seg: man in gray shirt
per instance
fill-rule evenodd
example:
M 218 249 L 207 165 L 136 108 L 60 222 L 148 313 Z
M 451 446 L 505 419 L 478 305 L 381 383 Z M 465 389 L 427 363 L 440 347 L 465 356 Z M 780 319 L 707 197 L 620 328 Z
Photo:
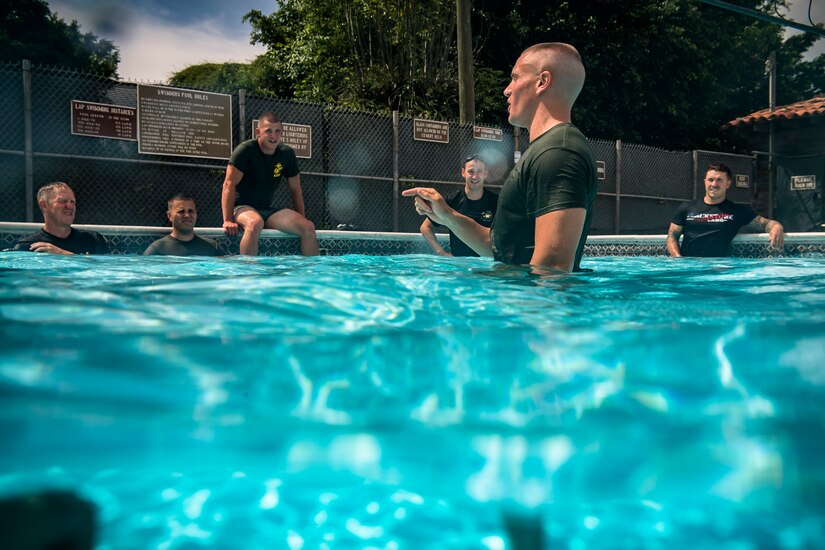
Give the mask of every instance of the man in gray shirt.
M 195 203 L 192 197 L 179 193 L 168 201 L 167 217 L 172 224 L 172 230 L 171 234 L 155 241 L 144 251 L 143 255 L 205 256 L 222 256 L 226 254 L 215 241 L 197 236 L 193 231 L 197 220 L 197 212 Z

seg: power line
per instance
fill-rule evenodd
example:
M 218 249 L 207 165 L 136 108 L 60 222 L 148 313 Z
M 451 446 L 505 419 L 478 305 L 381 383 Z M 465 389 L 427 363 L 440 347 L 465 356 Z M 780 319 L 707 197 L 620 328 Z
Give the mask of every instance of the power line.
M 731 4 L 731 3 L 718 0 L 698 0 L 701 2 L 725 9 L 729 10 L 765 21 L 776 23 L 781 25 L 817 35 L 821 37 L 825 37 L 825 29 L 814 25 L 807 25 L 783 18 L 770 15 L 763 12 Z M 810 3 L 809 5 L 809 21 L 810 19 Z

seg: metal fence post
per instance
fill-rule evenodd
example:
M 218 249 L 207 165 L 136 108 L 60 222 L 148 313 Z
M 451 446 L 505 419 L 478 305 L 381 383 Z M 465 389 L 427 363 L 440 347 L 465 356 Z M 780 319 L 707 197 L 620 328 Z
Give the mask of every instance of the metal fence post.
M 769 177 L 768 186 L 768 218 L 773 219 L 775 183 L 776 177 L 776 150 L 775 121 L 773 115 L 776 108 L 776 51 L 771 51 L 768 62 L 769 82 L 769 107 L 771 114 L 769 121 L 769 141 L 768 146 L 769 158 L 768 173 Z
M 615 147 L 616 156 L 615 183 L 615 190 L 616 194 L 615 199 L 615 219 L 614 234 L 619 235 L 620 233 L 621 217 L 621 179 L 622 157 L 621 153 L 622 149 L 622 144 L 621 140 L 616 140 Z
M 699 156 L 698 150 L 693 150 L 692 153 L 693 166 L 692 189 L 692 199 L 695 201 L 698 195 L 698 154 Z
M 327 104 L 322 111 L 322 169 L 324 174 L 330 174 L 330 154 L 331 146 L 330 139 L 331 127 L 330 122 L 332 105 Z M 329 186 L 330 180 L 329 176 L 322 176 L 324 195 L 323 216 L 322 227 L 325 229 L 331 229 L 330 202 Z
M 400 188 L 400 174 L 399 151 L 400 138 L 399 123 L 399 115 L 398 111 L 392 111 L 393 140 L 392 158 L 393 170 L 393 194 L 392 215 L 393 231 L 398 233 L 399 227 L 399 210 Z
M 751 171 L 753 184 L 751 190 L 751 195 L 750 206 L 755 209 L 756 205 L 757 195 L 757 177 L 757 165 L 758 161 L 756 152 L 753 152 L 751 163 Z
M 239 104 L 238 111 L 239 139 L 239 143 L 245 141 L 245 122 L 246 118 L 245 111 L 245 89 L 238 89 L 238 98 Z
M 26 222 L 34 222 L 34 216 L 33 206 L 34 202 L 33 165 L 32 110 L 31 96 L 32 92 L 31 75 L 31 62 L 25 58 L 22 62 L 24 117 L 24 152 L 25 174 L 26 218 Z

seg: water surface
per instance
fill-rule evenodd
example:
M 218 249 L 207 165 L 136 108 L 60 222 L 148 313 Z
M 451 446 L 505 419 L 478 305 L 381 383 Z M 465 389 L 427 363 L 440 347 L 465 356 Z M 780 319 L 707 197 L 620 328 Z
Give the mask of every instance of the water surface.
M 821 403 L 825 402 L 825 259 L 753 259 L 587 258 L 592 273 L 544 277 L 484 260 L 427 256 L 280 258 L 58 257 L 22 253 L 0 253 L 0 329 L 4 349 L 0 365 L 0 494 L 66 486 L 100 505 L 101 547 L 329 548 L 505 548 L 501 509 L 516 509 L 541 519 L 550 547 L 652 548 L 694 545 L 721 548 L 804 548 L 824 545 L 825 436 Z

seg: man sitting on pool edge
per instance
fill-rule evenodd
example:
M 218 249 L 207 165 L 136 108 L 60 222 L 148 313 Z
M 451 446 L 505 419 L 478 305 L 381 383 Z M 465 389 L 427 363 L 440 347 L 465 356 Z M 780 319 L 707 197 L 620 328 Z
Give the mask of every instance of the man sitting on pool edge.
M 100 233 L 72 228 L 76 212 L 76 200 L 74 192 L 68 184 L 63 182 L 51 182 L 41 187 L 37 194 L 37 201 L 44 218 L 44 225 L 41 230 L 31 235 L 19 239 L 10 250 L 58 254 L 110 254 L 110 249 L 108 243 Z
M 721 162 L 708 165 L 704 182 L 706 195 L 701 199 L 685 202 L 679 206 L 669 227 L 666 242 L 667 249 L 671 257 L 695 256 L 700 257 L 724 257 L 729 255 L 730 245 L 740 228 L 746 225 L 754 229 L 760 229 L 769 232 L 769 247 L 781 251 L 784 244 L 784 231 L 781 223 L 759 216 L 750 206 L 734 203 L 726 198 L 726 194 L 733 178 L 731 169 Z M 679 240 L 684 232 L 684 238 L 680 245 Z
M 273 229 L 300 236 L 300 252 L 306 256 L 319 255 L 318 243 L 314 224 L 306 218 L 299 164 L 294 150 L 283 142 L 283 124 L 273 111 L 261 115 L 255 132 L 256 137 L 239 144 L 232 153 L 226 171 L 221 198 L 224 231 L 229 236 L 235 237 L 241 229 L 243 233 L 240 243 L 240 253 L 244 255 L 258 255 L 259 237 L 263 229 Z M 293 209 L 273 206 L 273 194 L 284 178 L 292 195 Z
M 226 254 L 215 241 L 197 236 L 194 232 L 194 227 L 197 221 L 197 209 L 193 198 L 184 194 L 177 194 L 168 201 L 167 217 L 173 226 L 171 234 L 155 241 L 144 251 L 143 255 L 204 256 L 222 256 Z

